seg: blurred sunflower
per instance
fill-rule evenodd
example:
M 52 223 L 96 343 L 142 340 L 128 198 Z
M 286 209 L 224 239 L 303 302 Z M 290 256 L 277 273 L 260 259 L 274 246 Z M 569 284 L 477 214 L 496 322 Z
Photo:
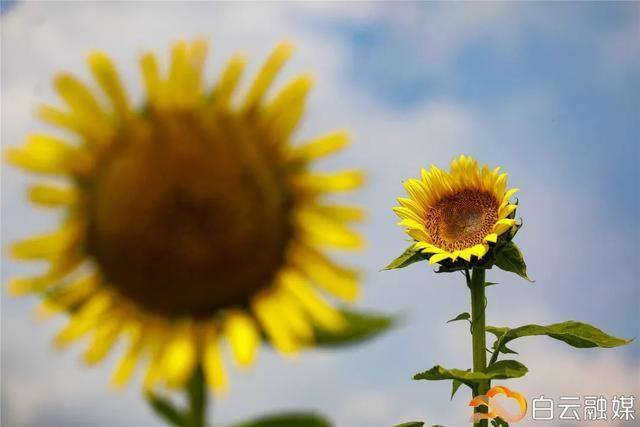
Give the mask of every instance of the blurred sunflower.
M 54 340 L 60 347 L 91 335 L 84 357 L 89 365 L 101 361 L 121 338 L 130 342 L 111 379 L 117 387 L 127 383 L 140 360 L 148 361 L 143 387 L 150 389 L 160 382 L 175 388 L 182 387 L 200 365 L 212 389 L 226 388 L 226 377 L 220 350 L 221 338 L 227 338 L 235 361 L 241 368 L 252 364 L 263 334 L 281 353 L 290 354 L 313 342 L 313 326 L 335 332 L 344 326 L 344 317 L 323 298 L 318 289 L 350 302 L 358 293 L 357 273 L 333 262 L 323 252 L 323 248 L 358 249 L 362 238 L 347 226 L 363 216 L 359 208 L 322 202 L 324 194 L 353 190 L 362 184 L 361 172 L 316 173 L 309 170 L 312 161 L 342 149 L 349 142 L 345 133 L 337 132 L 293 146 L 290 138 L 301 118 L 312 80 L 307 74 L 293 79 L 276 95 L 266 100 L 267 90 L 292 52 L 291 44 L 279 44 L 264 63 L 241 101 L 235 96 L 245 61 L 240 55 L 232 58 L 211 90 L 201 82 L 208 44 L 201 41 L 174 44 L 168 73 L 162 73 L 155 56 L 147 52 L 140 60 L 146 94 L 144 106 L 136 110 L 127 96 L 112 62 L 104 53 L 91 53 L 87 63 L 102 93 L 96 94 L 71 74 L 58 75 L 54 86 L 68 108 L 42 107 L 40 118 L 74 135 L 67 140 L 44 134 L 30 135 L 23 147 L 8 150 L 7 158 L 10 163 L 35 173 L 66 176 L 70 185 L 35 184 L 28 193 L 32 202 L 66 209 L 66 218 L 58 231 L 19 242 L 12 247 L 12 255 L 21 260 L 48 260 L 49 270 L 36 277 L 13 278 L 9 288 L 14 294 L 35 293 L 43 295 L 40 313 L 69 312 L 70 320 Z
M 478 260 L 483 258 L 489 250 L 491 243 L 496 243 L 499 237 L 517 225 L 513 216 L 518 204 L 510 203 L 510 199 L 519 189 L 506 190 L 507 173 L 500 173 L 499 167 L 492 170 L 486 165 L 480 169 L 477 161 L 468 156 L 461 155 L 458 159 L 452 160 L 450 173 L 431 165 L 431 171 L 422 168 L 421 179 L 410 179 L 403 184 L 410 198 L 398 198 L 400 206 L 393 209 L 401 220 L 398 225 L 405 227 L 407 232 L 415 241 L 414 248 L 429 255 L 429 260 L 431 264 L 449 259 L 454 262 L 459 258 L 470 262 L 474 256 Z

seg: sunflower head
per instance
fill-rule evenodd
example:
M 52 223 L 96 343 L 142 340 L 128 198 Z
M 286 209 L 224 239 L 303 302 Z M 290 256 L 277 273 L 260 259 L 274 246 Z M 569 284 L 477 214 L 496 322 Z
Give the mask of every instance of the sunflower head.
M 181 387 L 200 364 L 213 388 L 225 387 L 225 376 L 218 347 L 223 338 L 230 343 L 235 360 L 241 367 L 251 364 L 262 336 L 287 355 L 313 342 L 315 327 L 338 331 L 345 321 L 322 293 L 350 301 L 358 294 L 357 273 L 330 260 L 324 249 L 359 249 L 362 239 L 349 226 L 363 216 L 357 207 L 328 203 L 325 195 L 355 189 L 363 182 L 357 170 L 328 173 L 311 172 L 311 162 L 342 149 L 349 141 L 344 131 L 293 144 L 292 136 L 301 119 L 312 80 L 307 74 L 297 76 L 273 96 L 267 90 L 293 50 L 287 42 L 276 47 L 241 98 L 237 94 L 246 59 L 234 55 L 211 88 L 203 83 L 207 44 L 198 40 L 191 44 L 176 42 L 166 72 L 152 53 L 143 54 L 140 63 L 145 90 L 143 105 L 136 107 L 129 99 L 111 60 L 100 51 L 90 54 L 88 64 L 99 92 L 67 73 L 56 77 L 54 86 L 66 107 L 42 106 L 41 119 L 67 132 L 64 138 L 39 133 L 28 137 L 25 146 L 8 150 L 7 159 L 16 166 L 41 175 L 62 177 L 66 185 L 42 182 L 33 186 L 28 195 L 35 204 L 64 209 L 66 218 L 58 231 L 16 243 L 11 252 L 18 259 L 48 261 L 50 267 L 39 276 L 14 278 L 9 285 L 13 294 L 36 293 L 44 298 L 40 313 L 69 312 L 71 320 L 55 339 L 61 347 L 86 336 L 91 340 L 84 357 L 89 364 L 101 361 L 121 338 L 130 342 L 112 380 L 118 386 L 128 381 L 140 359 L 149 362 L 144 385 L 150 387 L 160 380 L 172 387 Z
M 401 205 L 393 209 L 400 219 L 399 225 L 405 228 L 407 233 L 414 241 L 413 249 L 425 255 L 431 264 L 439 263 L 448 268 L 459 266 L 476 266 L 489 262 L 487 255 L 494 246 L 511 239 L 519 226 L 514 218 L 517 204 L 510 201 L 517 189 L 507 190 L 507 173 L 500 173 L 500 168 L 491 169 L 486 165 L 481 168 L 475 159 L 462 155 L 451 162 L 451 169 L 448 173 L 432 165 L 430 170 L 422 169 L 420 178 L 407 180 L 404 185 L 409 197 L 397 199 Z

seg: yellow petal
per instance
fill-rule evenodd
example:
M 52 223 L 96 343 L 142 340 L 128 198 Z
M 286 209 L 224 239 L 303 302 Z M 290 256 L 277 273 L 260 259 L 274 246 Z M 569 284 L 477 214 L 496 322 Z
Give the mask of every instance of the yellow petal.
M 305 210 L 298 212 L 297 216 L 298 222 L 302 228 L 303 239 L 312 245 L 326 245 L 341 249 L 356 250 L 363 248 L 363 240 L 359 234 L 347 228 L 344 224 L 334 221 L 311 210 Z
M 44 296 L 41 307 L 39 310 L 39 317 L 55 312 L 72 309 L 93 294 L 102 283 L 102 279 L 99 273 L 95 273 L 81 277 L 64 286 L 57 288 Z
M 83 232 L 82 224 L 73 221 L 54 232 L 34 237 L 13 244 L 11 248 L 11 254 L 14 258 L 22 260 L 45 259 L 54 257 L 69 249 L 73 245 L 78 242 Z
M 302 116 L 304 110 L 307 95 L 313 84 L 312 78 L 308 75 L 303 75 L 294 79 L 287 84 L 265 110 L 264 115 L 265 122 L 269 124 L 269 132 L 274 141 L 282 143 L 287 141 L 296 128 Z
M 498 198 L 505 193 L 506 186 L 507 180 L 507 175 L 508 174 L 504 173 L 499 175 L 494 185 L 493 193 L 494 191 L 494 193 Z
M 23 147 L 12 147 L 7 149 L 6 154 L 7 161 L 15 166 L 39 173 L 56 174 L 67 174 L 71 172 L 71 168 L 76 150 L 65 141 L 45 135 L 33 134 L 28 137 L 26 143 Z
M 246 63 L 246 59 L 242 56 L 236 54 L 228 63 L 220 78 L 219 82 L 213 92 L 213 101 L 216 106 L 224 107 L 228 105 L 236 89 Z
M 168 80 L 169 84 L 173 84 L 177 83 L 183 79 L 186 66 L 187 66 L 187 43 L 183 41 L 179 41 L 174 43 L 171 50 L 171 61 L 169 75 Z M 173 89 L 180 89 L 177 87 Z
M 192 95 L 195 98 L 199 97 L 201 93 L 201 78 L 208 51 L 208 44 L 206 40 L 202 39 L 196 39 L 191 45 L 188 52 L 187 59 L 188 62 L 187 89 Z
M 96 120 L 104 120 L 105 114 L 96 99 L 86 86 L 76 78 L 69 74 L 64 73 L 58 75 L 54 81 L 55 86 L 58 93 L 64 100 L 71 110 L 81 115 L 89 116 Z
M 433 255 L 429 258 L 429 262 L 430 264 L 434 264 L 445 259 L 453 257 L 452 256 L 452 254 L 448 252 L 444 252 L 440 253 L 437 253 Z
M 301 174 L 295 177 L 295 184 L 300 187 L 303 191 L 307 191 L 323 193 L 328 193 L 350 191 L 358 188 L 364 183 L 364 176 L 362 172 L 358 170 L 349 170 L 347 171 L 332 173 L 307 173 Z
M 335 296 L 349 302 L 353 302 L 358 296 L 359 292 L 358 279 L 358 275 L 356 271 L 338 265 L 314 249 L 302 246 L 298 246 L 292 251 L 293 263 L 308 277 L 318 286 Z
M 513 212 L 517 209 L 517 205 L 513 204 L 508 204 L 499 210 L 498 217 L 501 219 L 506 218 Z
M 397 224 L 402 227 L 407 227 L 405 228 L 411 229 L 424 230 L 425 228 L 424 222 L 408 218 L 405 218 L 398 222 Z
M 280 43 L 274 50 L 261 68 L 248 92 L 245 102 L 244 109 L 249 110 L 253 109 L 261 102 L 264 95 L 279 71 L 293 52 L 293 46 L 289 43 Z
M 113 300 L 112 295 L 107 292 L 103 292 L 95 295 L 84 304 L 79 309 L 70 319 L 66 326 L 58 333 L 54 339 L 54 345 L 61 348 L 64 347 L 81 338 L 100 322 L 105 314 L 111 307 Z
M 484 241 L 495 243 L 497 242 L 498 234 L 494 233 L 491 233 L 486 236 L 485 235 Z
M 115 67 L 107 55 L 101 52 L 94 52 L 89 55 L 88 62 L 91 71 L 95 79 L 102 89 L 105 94 L 110 100 L 114 111 L 121 116 L 126 116 L 130 110 L 129 103 Z
M 349 144 L 349 137 L 347 133 L 343 131 L 340 131 L 316 138 L 291 149 L 288 155 L 289 159 L 296 160 L 309 161 L 324 157 L 335 153 L 341 150 Z
M 479 260 L 481 258 L 487 253 L 488 249 L 488 245 L 484 244 L 478 244 L 470 248 L 471 254 L 476 256 Z
M 49 105 L 41 105 L 38 109 L 38 116 L 42 121 L 69 131 L 77 133 L 82 133 L 86 130 L 82 126 L 71 114 Z
M 421 217 L 425 217 L 426 213 L 428 207 L 423 206 L 416 201 L 412 199 L 408 198 L 397 198 L 400 205 L 413 211 Z
M 131 378 L 143 350 L 144 336 L 144 332 L 141 326 L 139 325 L 131 331 L 130 342 L 129 346 L 124 355 L 121 359 L 111 377 L 111 385 L 115 388 L 121 388 L 127 385 Z
M 141 58 L 140 63 L 140 67 L 147 96 L 149 103 L 152 104 L 158 100 L 160 90 L 160 81 L 158 64 L 155 56 L 151 53 L 145 53 Z
M 162 362 L 167 341 L 168 327 L 165 320 L 160 320 L 156 321 L 151 321 L 150 331 L 148 333 L 148 338 L 150 354 L 150 359 L 148 363 L 148 367 L 143 379 L 143 389 L 147 391 L 152 391 L 156 383 L 158 382 L 162 375 Z
M 419 249 L 424 253 L 441 253 L 445 252 L 444 250 L 433 245 L 429 243 L 423 242 L 416 242 L 414 246 Z
M 229 338 L 234 359 L 240 367 L 246 367 L 252 365 L 255 358 L 256 352 L 260 342 L 260 337 L 259 332 L 252 317 L 248 315 L 243 311 L 235 308 L 225 315 L 225 328 L 226 336 Z
M 402 219 L 408 219 L 415 223 L 421 228 L 424 223 L 424 219 L 417 213 L 409 208 L 401 207 L 393 207 L 392 209 L 396 214 L 396 215 Z
M 331 331 L 339 331 L 346 325 L 343 316 L 314 293 L 304 278 L 298 274 L 290 271 L 286 271 L 281 274 L 279 282 L 283 289 L 288 292 L 299 301 L 302 307 L 311 318 L 320 326 Z
M 43 206 L 69 206 L 77 203 L 79 196 L 74 187 L 62 187 L 45 184 L 37 184 L 32 186 L 29 192 L 29 199 L 33 202 Z
M 512 228 L 515 223 L 515 219 L 501 219 L 496 222 L 493 229 L 493 233 L 500 235 L 502 234 L 511 228 Z
M 123 329 L 123 318 L 116 315 L 110 318 L 105 322 L 98 325 L 94 334 L 92 341 L 86 350 L 83 356 L 85 361 L 88 365 L 94 365 L 104 359 L 110 352 Z
M 416 241 L 427 242 L 431 242 L 432 239 L 430 237 L 424 228 L 415 228 L 413 229 L 405 229 L 406 233 Z
M 169 388 L 181 388 L 191 376 L 195 367 L 196 361 L 196 353 L 194 332 L 191 326 L 188 322 L 184 322 L 179 325 L 176 325 L 168 338 L 169 341 L 164 351 L 162 363 L 163 375 Z
M 226 390 L 227 386 L 227 378 L 222 357 L 218 345 L 218 337 L 215 329 L 212 324 L 211 326 L 205 329 L 204 341 L 203 364 L 204 373 L 208 383 L 212 390 L 218 392 Z
M 71 272 L 81 264 L 84 259 L 84 254 L 77 250 L 73 250 L 68 252 L 60 254 L 57 258 L 50 260 L 50 265 L 44 274 L 38 276 L 26 277 L 16 277 L 9 279 L 9 292 L 15 296 L 23 295 L 27 293 L 37 293 L 45 291 L 57 284 L 59 280 Z
M 469 261 L 471 260 L 472 252 L 471 248 L 467 248 L 459 252 L 459 257 L 467 261 Z
M 509 201 L 509 200 L 515 193 L 519 191 L 519 189 L 517 188 L 513 188 L 509 190 L 504 194 L 503 201 Z
M 423 206 L 431 206 L 433 201 L 433 197 L 428 193 L 424 182 L 413 179 L 409 179 L 403 183 L 404 188 L 412 199 L 417 202 L 418 205 Z
M 278 307 L 279 313 L 288 332 L 295 340 L 300 345 L 308 345 L 313 341 L 314 333 L 311 324 L 302 309 L 298 301 L 288 294 L 284 292 L 277 292 L 274 304 Z
M 320 204 L 314 206 L 313 210 L 321 214 L 329 217 L 333 220 L 343 222 L 348 222 L 361 221 L 365 216 L 364 210 L 360 206 L 344 205 L 330 205 Z
M 286 356 L 294 354 L 300 349 L 298 343 L 290 332 L 284 321 L 280 306 L 275 304 L 276 298 L 276 293 L 272 290 L 268 290 L 256 296 L 252 302 L 252 307 L 255 314 L 263 329 L 269 338 L 269 340 L 280 353 Z

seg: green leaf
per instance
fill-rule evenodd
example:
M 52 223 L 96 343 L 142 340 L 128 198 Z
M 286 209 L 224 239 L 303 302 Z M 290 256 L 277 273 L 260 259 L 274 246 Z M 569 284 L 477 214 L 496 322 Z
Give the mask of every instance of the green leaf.
M 469 320 L 471 317 L 470 313 L 466 312 L 462 312 L 464 313 L 461 313 L 454 318 L 446 322 L 448 323 L 456 321 L 465 320 Z
M 395 269 L 404 268 L 414 263 L 419 261 L 428 260 L 429 255 L 421 252 L 419 250 L 415 249 L 413 243 L 399 256 L 393 260 L 390 264 L 386 266 L 383 270 L 391 270 Z
M 509 348 L 505 345 L 501 345 L 501 347 L 499 351 L 505 354 L 519 354 L 519 353 Z
M 284 414 L 278 414 L 265 417 L 234 425 L 229 427 L 332 427 L 331 423 L 321 416 L 311 413 L 286 413 Z
M 497 336 L 498 340 L 494 345 L 502 348 L 509 342 L 517 338 L 529 336 L 545 335 L 564 342 L 576 348 L 591 348 L 595 347 L 610 348 L 626 345 L 633 341 L 612 336 L 593 326 L 585 323 L 574 321 L 568 321 L 544 326 L 534 324 L 526 325 L 513 329 L 505 328 L 487 327 L 487 331 Z
M 453 381 L 452 379 L 452 389 L 450 399 L 453 399 L 454 396 L 460 387 L 463 383 L 458 380 L 454 379 Z
M 423 427 L 425 423 L 424 422 L 414 421 L 410 421 L 412 422 L 407 422 L 395 425 L 394 427 Z
M 498 338 L 500 338 L 509 331 L 510 331 L 510 328 L 506 327 L 502 327 L 486 326 L 486 331 L 491 333 L 497 337 Z
M 315 345 L 319 347 L 333 347 L 351 344 L 375 337 L 391 328 L 396 322 L 396 318 L 391 316 L 369 313 L 360 312 L 343 309 L 341 312 L 346 322 L 346 326 L 342 330 L 335 332 L 320 328 L 315 328 Z
M 512 360 L 504 360 L 495 363 L 487 368 L 482 372 L 475 372 L 465 371 L 458 369 L 446 369 L 438 365 L 424 372 L 416 374 L 413 378 L 415 380 L 457 380 L 466 385 L 472 387 L 476 383 L 487 380 L 500 379 L 516 378 L 524 376 L 528 371 L 526 367 L 519 362 Z
M 147 399 L 156 414 L 169 423 L 174 426 L 185 426 L 186 418 L 179 410 L 175 408 L 170 400 L 156 395 L 152 393 L 147 393 Z
M 504 244 L 496 254 L 495 265 L 505 271 L 512 272 L 531 282 L 533 281 L 528 276 L 526 270 L 526 265 L 521 252 L 515 243 L 509 241 Z
M 514 360 L 503 360 L 495 363 L 488 367 L 484 371 L 489 378 L 490 379 L 500 379 L 519 378 L 523 376 L 528 372 L 528 368 L 521 363 Z
M 509 424 L 503 420 L 499 417 L 494 418 L 496 419 L 491 420 L 491 423 L 492 427 L 509 427 Z

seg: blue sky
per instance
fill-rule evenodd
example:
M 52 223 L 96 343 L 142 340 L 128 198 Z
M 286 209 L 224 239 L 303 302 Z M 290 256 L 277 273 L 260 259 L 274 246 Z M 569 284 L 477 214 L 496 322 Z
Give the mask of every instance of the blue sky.
M 279 409 L 312 408 L 331 416 L 340 427 L 376 427 L 413 419 L 451 426 L 465 424 L 466 395 L 449 401 L 447 384 L 411 382 L 412 374 L 438 364 L 462 368 L 469 365 L 470 339 L 464 325 L 445 325 L 446 320 L 467 309 L 468 297 L 459 277 L 433 274 L 427 266 L 417 265 L 401 271 L 379 273 L 379 269 L 404 249 L 407 243 L 390 209 L 403 191 L 400 182 L 431 163 L 443 166 L 464 152 L 509 172 L 510 184 L 521 188 L 519 213 L 526 224 L 518 237 L 536 284 L 529 284 L 503 272 L 490 272 L 490 278 L 501 283 L 489 291 L 488 322 L 500 326 L 582 319 L 623 337 L 640 337 L 640 284 L 637 277 L 640 207 L 640 145 L 640 3 L 253 3 L 166 3 L 18 3 L 2 12 L 2 145 L 18 144 L 29 130 L 42 129 L 32 115 L 36 103 L 55 100 L 48 81 L 60 68 L 87 75 L 82 59 L 90 48 L 103 48 L 116 58 L 130 91 L 140 94 L 135 58 L 146 47 L 163 53 L 172 40 L 202 35 L 213 41 L 211 68 L 216 71 L 233 50 L 244 50 L 256 65 L 276 42 L 286 38 L 295 41 L 298 51 L 285 76 L 311 69 L 317 81 L 300 138 L 343 127 L 351 129 L 355 144 L 344 156 L 326 161 L 321 167 L 362 166 L 368 173 L 368 186 L 353 198 L 370 212 L 362 231 L 368 239 L 368 252 L 348 259 L 363 268 L 365 292 L 359 306 L 405 315 L 405 323 L 392 332 L 368 344 L 335 352 L 311 351 L 289 363 L 265 350 L 252 373 L 232 373 L 232 393 L 215 403 L 215 421 L 225 422 Z M 106 386 L 115 358 L 95 370 L 81 367 L 78 348 L 61 354 L 50 349 L 49 341 L 62 321 L 39 324 L 30 318 L 35 299 L 11 299 L 2 294 L 2 425 L 65 426 L 157 425 L 133 387 L 120 394 Z M 534 338 L 515 345 L 531 374 L 511 384 L 528 395 L 640 394 L 640 351 L 637 343 L 615 350 L 576 350 L 548 340 Z M 55 226 L 57 217 L 28 207 L 22 195 L 29 180 L 24 174 L 2 167 L 2 243 Z M 3 258 L 2 280 L 27 268 Z

